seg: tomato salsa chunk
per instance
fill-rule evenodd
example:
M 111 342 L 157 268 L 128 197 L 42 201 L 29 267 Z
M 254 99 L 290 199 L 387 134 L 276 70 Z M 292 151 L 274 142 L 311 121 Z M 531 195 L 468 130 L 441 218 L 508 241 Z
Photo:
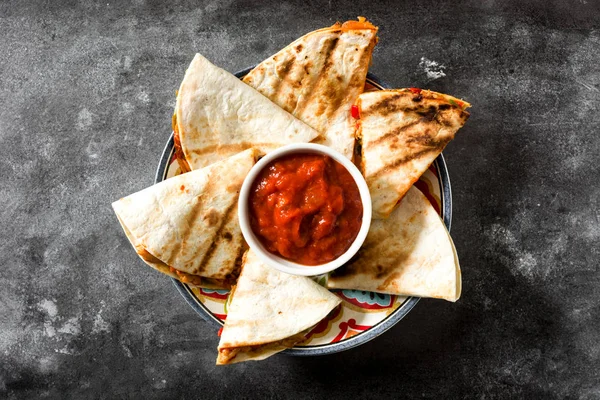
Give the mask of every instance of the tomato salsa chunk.
M 349 248 L 359 232 L 362 221 L 363 208 L 358 187 L 349 172 L 339 163 L 327 155 L 305 153 L 284 156 L 271 162 L 260 172 L 252 186 L 249 201 L 250 220 L 251 228 L 268 251 L 300 264 L 311 266 L 323 264 L 333 260 L 341 255 Z

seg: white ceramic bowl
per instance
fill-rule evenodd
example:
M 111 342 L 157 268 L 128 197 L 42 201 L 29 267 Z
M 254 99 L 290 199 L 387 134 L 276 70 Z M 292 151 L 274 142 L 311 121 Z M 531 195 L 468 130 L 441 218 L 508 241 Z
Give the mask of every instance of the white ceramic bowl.
M 371 223 L 372 211 L 371 198 L 366 181 L 356 166 L 349 160 L 341 154 L 330 148 L 322 145 L 306 143 L 299 143 L 285 146 L 270 152 L 256 163 L 245 179 L 240 192 L 238 207 L 238 214 L 241 230 L 246 241 L 250 247 L 261 259 L 266 264 L 280 271 L 294 275 L 311 276 L 328 273 L 341 266 L 351 259 L 358 252 L 366 237 Z M 258 174 L 272 161 L 281 157 L 296 153 L 313 153 L 327 155 L 345 167 L 357 184 L 363 208 L 362 222 L 361 227 L 354 241 L 345 253 L 327 263 L 314 266 L 308 266 L 290 261 L 272 253 L 265 249 L 251 228 L 249 213 L 249 197 L 251 188 Z

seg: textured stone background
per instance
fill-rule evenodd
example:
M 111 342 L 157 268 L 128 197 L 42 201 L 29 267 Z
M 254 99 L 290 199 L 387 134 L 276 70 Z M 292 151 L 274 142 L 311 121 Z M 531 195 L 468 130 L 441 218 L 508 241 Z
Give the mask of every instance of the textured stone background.
M 592 0 L 520 1 L 409 1 L 382 3 L 343 1 L 187 2 L 138 0 L 134 2 L 18 1 L 0 2 L 0 244 L 3 264 L 0 275 L 0 398 L 230 397 L 365 398 L 377 395 L 410 398 L 600 398 L 600 3 Z M 150 185 L 162 150 L 168 137 L 176 89 L 195 51 L 231 72 L 255 64 L 304 33 L 359 15 L 365 15 L 382 28 L 371 71 L 394 85 L 426 87 L 463 97 L 473 103 L 471 119 L 446 151 L 454 194 L 453 235 L 463 268 L 464 292 L 458 304 L 425 299 L 402 321 L 378 339 L 353 350 L 316 359 L 277 356 L 263 362 L 215 368 L 216 330 L 194 314 L 167 279 L 143 265 L 129 246 L 109 206 L 112 201 Z

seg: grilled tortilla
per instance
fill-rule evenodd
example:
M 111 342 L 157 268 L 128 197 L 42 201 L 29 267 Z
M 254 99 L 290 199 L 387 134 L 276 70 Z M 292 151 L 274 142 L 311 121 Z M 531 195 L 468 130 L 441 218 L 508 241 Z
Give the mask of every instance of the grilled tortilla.
M 295 345 L 304 340 L 306 332 L 324 318 L 341 302 L 339 298 L 307 277 L 291 275 L 281 272 L 264 265 L 250 249 L 245 255 L 242 270 L 232 297 L 218 347 L 217 365 L 228 364 L 250 360 L 261 360 Z
M 360 117 L 357 135 L 362 141 L 362 154 L 361 167 L 370 190 L 373 204 L 373 218 L 386 218 L 392 211 L 398 202 L 413 184 L 426 170 L 466 121 L 470 115 L 465 110 L 470 104 L 446 95 L 430 91 L 417 89 L 401 89 L 368 92 L 360 95 L 357 102 Z
M 140 257 L 150 266 L 185 283 L 197 286 L 229 287 L 238 272 L 245 246 L 237 218 L 237 202 L 242 182 L 258 157 L 256 149 L 250 149 L 205 168 L 174 177 L 114 202 L 112 206 L 128 238 Z
M 348 21 L 343 24 L 337 23 L 330 27 L 311 32 L 300 38 L 257 66 L 242 80 L 256 89 L 281 107 L 309 125 L 322 134 L 315 142 L 331 147 L 352 159 L 354 148 L 355 121 L 351 118 L 351 108 L 357 97 L 363 90 L 374 47 L 377 41 L 377 28 L 360 16 L 358 21 Z
M 454 302 L 461 296 L 461 277 L 459 263 L 453 243 L 442 221 L 427 199 L 416 187 L 411 187 L 398 206 L 386 220 L 373 220 L 367 237 L 355 260 L 336 270 L 329 276 L 327 287 L 333 289 L 353 289 L 392 294 L 411 296 L 438 298 Z
M 296 142 L 309 142 L 319 135 L 316 131 L 284 110 L 230 73 L 215 66 L 197 53 L 187 70 L 178 92 L 176 109 L 173 121 L 175 136 L 175 143 L 180 154 L 180 164 L 184 170 L 193 170 L 202 168 L 246 149 L 253 147 L 265 153 L 283 145 Z

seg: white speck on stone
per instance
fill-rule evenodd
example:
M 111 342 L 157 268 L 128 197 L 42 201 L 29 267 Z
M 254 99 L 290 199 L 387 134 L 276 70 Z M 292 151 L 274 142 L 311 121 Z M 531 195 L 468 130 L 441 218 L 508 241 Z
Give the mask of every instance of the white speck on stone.
M 97 314 L 94 320 L 92 331 L 92 333 L 99 333 L 103 331 L 105 332 L 109 332 L 110 330 L 110 324 L 104 320 L 100 314 L 101 313 Z
M 100 309 L 95 317 L 92 329 L 92 333 L 109 332 L 110 330 L 110 323 L 106 322 L 102 317 L 101 315 L 106 305 L 105 301 L 101 301 L 100 304 Z
M 90 159 L 97 159 L 99 155 L 98 152 L 98 148 L 97 144 L 92 141 L 90 141 L 90 142 L 86 148 L 85 150 L 87 155 Z
M 125 354 L 128 358 L 133 358 L 133 356 L 131 350 L 123 343 L 121 343 L 121 346 Z
M 137 99 L 143 103 L 146 104 L 150 103 L 150 97 L 147 92 L 143 91 L 137 95 Z
M 75 354 L 75 352 L 74 351 L 67 348 L 67 346 L 66 346 L 61 349 L 55 349 L 56 354 L 57 353 L 71 355 Z
M 518 258 L 518 262 L 517 267 L 522 274 L 530 277 L 534 275 L 534 271 L 537 265 L 536 260 L 531 253 L 523 252 Z
M 538 261 L 534 255 L 524 249 L 520 238 L 517 238 L 513 232 L 499 224 L 493 224 L 490 230 L 486 231 L 486 235 L 492 239 L 496 243 L 505 248 L 513 257 L 503 259 L 503 256 L 496 254 L 506 265 L 511 265 L 512 274 L 523 276 L 529 280 L 533 280 L 537 278 L 545 278 L 549 272 L 549 268 L 539 268 Z M 556 247 L 560 249 L 560 242 L 557 238 Z
M 133 112 L 135 109 L 135 108 L 132 104 L 128 102 L 124 102 L 121 107 L 122 111 L 122 113 L 127 115 L 133 113 Z
M 80 130 L 86 130 L 92 125 L 93 121 L 93 115 L 87 108 L 83 108 L 78 114 L 78 119 L 76 125 L 77 129 Z
M 63 326 L 58 329 L 58 332 L 73 335 L 78 335 L 81 331 L 79 318 L 77 317 L 73 317 L 68 320 Z
M 132 64 L 132 60 L 131 57 L 127 56 L 125 56 L 124 61 L 124 67 L 125 71 L 131 71 Z
M 58 313 L 57 307 L 54 301 L 46 299 L 44 299 L 38 304 L 38 308 L 43 311 L 50 316 L 50 318 L 54 320 Z
M 513 246 L 518 243 L 513 233 L 504 227 L 499 224 L 494 224 L 491 226 L 491 230 L 489 234 L 491 236 L 497 241 L 503 244 L 510 246 Z
M 56 372 L 58 369 L 58 365 L 55 360 L 54 356 L 50 357 L 43 357 L 39 359 L 39 366 L 40 372 L 44 374 L 49 373 Z
M 492 300 L 488 297 L 486 296 L 484 299 L 483 303 L 484 307 L 485 310 L 489 310 L 492 304 Z
M 419 65 L 423 70 L 426 74 L 429 81 L 435 80 L 446 76 L 445 71 L 444 73 L 445 66 L 435 61 L 428 59 L 422 56 Z
M 164 389 L 166 386 L 166 380 L 163 379 L 153 385 L 154 388 L 157 389 Z
M 52 338 L 56 336 L 56 331 L 51 322 L 49 321 L 45 321 L 44 324 L 44 335 L 50 338 Z

